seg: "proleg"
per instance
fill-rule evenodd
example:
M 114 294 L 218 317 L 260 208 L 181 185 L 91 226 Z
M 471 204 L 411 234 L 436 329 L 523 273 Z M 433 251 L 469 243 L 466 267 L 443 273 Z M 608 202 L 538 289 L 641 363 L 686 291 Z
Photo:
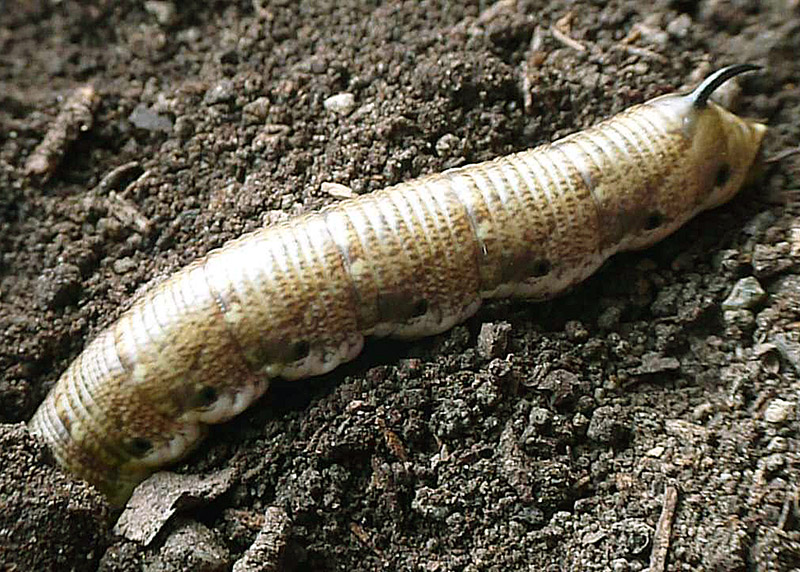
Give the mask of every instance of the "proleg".
M 766 126 L 737 116 L 708 100 L 711 93 L 725 80 L 756 67 L 739 64 L 716 72 L 691 93 L 663 96 L 634 107 L 594 127 L 534 149 L 407 182 L 248 234 L 199 259 L 148 293 L 89 344 L 62 375 L 31 420 L 29 428 L 49 442 L 61 466 L 98 487 L 114 505 L 123 505 L 136 485 L 150 473 L 182 457 L 200 441 L 208 424 L 223 422 L 244 410 L 265 391 L 271 378 L 297 379 L 325 373 L 359 354 L 366 336 L 422 337 L 439 333 L 470 317 L 485 299 L 497 297 L 548 298 L 585 279 L 615 252 L 646 247 L 664 238 L 698 213 L 726 202 L 739 190 L 758 157 Z

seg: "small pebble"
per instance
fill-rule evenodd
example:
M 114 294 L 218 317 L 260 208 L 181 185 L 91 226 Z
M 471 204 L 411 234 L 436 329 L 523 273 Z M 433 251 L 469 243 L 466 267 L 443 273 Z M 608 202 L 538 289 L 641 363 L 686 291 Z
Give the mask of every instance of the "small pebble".
M 445 134 L 435 143 L 435 149 L 438 156 L 444 158 L 449 158 L 457 153 L 460 145 L 460 141 L 459 138 L 451 134 Z
M 781 368 L 780 353 L 775 345 L 770 343 L 764 343 L 762 344 L 758 344 L 753 348 L 753 352 L 756 357 L 758 357 L 765 371 L 774 374 L 778 374 Z
M 570 320 L 565 325 L 564 329 L 566 334 L 571 341 L 578 342 L 585 342 L 589 337 L 589 332 L 582 322 L 575 320 Z
M 477 343 L 478 351 L 480 355 L 487 359 L 505 357 L 508 344 L 509 335 L 512 329 L 510 324 L 506 322 L 499 322 L 497 323 L 484 323 L 481 327 Z
M 791 414 L 795 403 L 781 399 L 774 399 L 765 410 L 764 417 L 767 422 L 775 424 L 780 424 L 786 421 Z
M 734 286 L 729 296 L 722 302 L 722 310 L 730 310 L 751 309 L 762 303 L 766 298 L 767 295 L 756 278 L 752 276 L 740 279 Z
M 135 107 L 127 119 L 137 128 L 149 131 L 161 131 L 168 132 L 172 130 L 173 124 L 172 120 L 168 117 L 155 112 L 145 104 L 141 103 Z
M 539 428 L 547 428 L 551 423 L 553 419 L 553 414 L 547 409 L 540 407 L 533 407 L 530 412 L 529 417 L 529 425 Z
M 144 7 L 147 12 L 151 13 L 162 26 L 167 26 L 171 24 L 175 21 L 176 12 L 176 8 L 174 4 L 170 2 L 157 0 L 149 0 L 144 2 Z
M 355 98 L 352 93 L 344 92 L 328 97 L 323 104 L 326 110 L 331 111 L 340 115 L 347 115 L 351 113 L 355 107 Z
M 34 291 L 35 297 L 40 307 L 44 308 L 57 309 L 75 303 L 80 296 L 81 288 L 81 278 L 80 269 L 74 264 L 61 263 L 53 269 L 49 269 L 37 280 Z
M 131 271 L 136 267 L 136 263 L 129 257 L 126 257 L 121 259 L 115 260 L 113 264 L 113 269 L 115 273 L 120 274 L 124 274 Z
M 627 424 L 627 420 L 622 417 L 620 409 L 610 406 L 603 406 L 595 409 L 587 431 L 587 436 L 594 441 L 605 444 L 612 445 L 619 445 L 624 443 L 630 438 L 630 429 Z
M 714 411 L 714 407 L 711 403 L 706 401 L 706 402 L 699 404 L 693 409 L 692 414 L 692 418 L 696 421 L 701 422 L 706 420 L 712 415 Z
M 247 104 L 243 108 L 243 113 L 251 123 L 260 123 L 266 120 L 268 116 L 270 108 L 270 102 L 268 98 L 262 96 Z
M 669 35 L 679 38 L 685 38 L 688 34 L 692 26 L 692 21 L 690 16 L 684 13 L 675 18 L 668 23 L 666 30 Z
M 330 182 L 323 182 L 321 185 L 321 191 L 337 199 L 348 199 L 354 197 L 355 194 L 351 188 L 342 184 Z
M 770 441 L 767 446 L 766 450 L 772 453 L 786 453 L 789 449 L 789 444 L 786 438 L 779 436 L 774 436 Z
M 639 32 L 643 41 L 650 44 L 661 47 L 668 45 L 669 41 L 668 33 L 661 29 L 661 19 L 657 14 L 653 14 L 643 22 L 636 25 L 636 28 Z
M 235 98 L 235 88 L 232 81 L 227 79 L 221 81 L 206 92 L 203 100 L 205 104 L 212 105 L 227 102 Z
M 602 530 L 595 531 L 591 531 L 584 535 L 581 542 L 585 545 L 591 545 L 596 544 L 602 540 L 607 536 L 606 532 Z
M 573 402 L 578 394 L 580 389 L 580 378 L 575 374 L 567 370 L 561 369 L 557 369 L 548 373 L 545 378 L 536 385 L 536 389 L 548 392 L 553 406 L 560 408 Z
M 309 67 L 312 73 L 316 74 L 320 74 L 324 73 L 329 69 L 329 65 L 327 61 L 322 57 L 313 57 L 309 63 Z
M 785 465 L 786 459 L 784 455 L 780 453 L 772 453 L 764 458 L 760 464 L 768 473 L 773 474 Z

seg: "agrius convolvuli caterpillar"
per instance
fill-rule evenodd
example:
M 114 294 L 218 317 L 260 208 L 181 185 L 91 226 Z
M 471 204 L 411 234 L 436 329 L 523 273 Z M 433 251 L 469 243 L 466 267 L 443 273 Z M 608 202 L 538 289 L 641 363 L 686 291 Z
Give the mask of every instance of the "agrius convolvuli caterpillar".
M 756 158 L 766 126 L 737 117 L 707 99 L 728 78 L 757 68 L 739 64 L 716 72 L 689 94 L 666 95 L 633 107 L 593 128 L 524 152 L 422 178 L 359 197 L 241 237 L 191 264 L 145 295 L 87 346 L 61 377 L 30 422 L 30 429 L 46 439 L 62 466 L 97 486 L 115 504 L 123 504 L 137 483 L 155 469 L 184 455 L 201 437 L 206 424 L 222 422 L 241 412 L 265 391 L 270 377 L 298 378 L 325 373 L 360 353 L 365 336 L 419 337 L 439 333 L 472 315 L 484 299 L 511 295 L 543 300 L 586 278 L 615 252 L 645 247 L 665 237 L 701 211 L 724 203 L 739 190 Z

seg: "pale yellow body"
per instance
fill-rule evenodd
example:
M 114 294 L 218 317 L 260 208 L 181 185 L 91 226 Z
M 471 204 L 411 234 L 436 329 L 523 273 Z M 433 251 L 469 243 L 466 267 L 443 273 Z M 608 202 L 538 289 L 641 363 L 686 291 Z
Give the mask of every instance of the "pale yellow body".
M 241 237 L 182 270 L 142 298 L 114 324 L 98 336 L 68 368 L 29 423 L 32 430 L 46 438 L 63 467 L 96 485 L 115 504 L 123 504 L 137 483 L 155 469 L 184 455 L 201 437 L 207 424 L 221 422 L 239 413 L 264 392 L 271 377 L 299 378 L 324 373 L 359 354 L 365 335 L 416 337 L 440 333 L 473 314 L 485 298 L 511 296 L 544 299 L 586 278 L 616 251 L 645 247 L 668 235 L 700 211 L 719 205 L 737 193 L 757 155 L 766 127 L 740 118 L 713 104 L 699 105 L 687 96 L 671 95 L 637 106 L 591 129 L 535 149 L 408 182 Z

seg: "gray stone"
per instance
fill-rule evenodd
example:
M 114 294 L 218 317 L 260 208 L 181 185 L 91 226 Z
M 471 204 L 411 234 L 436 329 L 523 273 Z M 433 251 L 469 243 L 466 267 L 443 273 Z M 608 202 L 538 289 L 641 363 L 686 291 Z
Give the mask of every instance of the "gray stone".
M 178 511 L 210 502 L 229 489 L 234 475 L 234 470 L 229 468 L 209 476 L 184 475 L 163 471 L 154 474 L 136 488 L 114 528 L 114 533 L 148 546 L 170 518 Z
M 622 412 L 617 408 L 609 406 L 604 406 L 596 408 L 587 429 L 587 436 L 591 439 L 598 442 L 610 445 L 617 445 L 625 443 L 630 438 L 630 429 L 628 425 L 627 420 L 623 418 Z
M 740 279 L 734 286 L 729 296 L 722 302 L 722 310 L 730 310 L 751 309 L 759 305 L 765 300 L 767 295 L 756 278 L 752 276 Z
M 477 344 L 478 351 L 484 358 L 488 359 L 505 357 L 508 344 L 509 335 L 511 331 L 511 325 L 506 322 L 490 323 L 483 323 L 478 337 Z
M 774 399 L 767 407 L 764 413 L 764 417 L 767 422 L 775 424 L 780 424 L 786 421 L 791 414 L 795 404 L 792 402 L 781 399 Z
M 340 115 L 347 115 L 351 113 L 355 107 L 355 98 L 352 93 L 344 92 L 328 97 L 323 104 L 326 110 L 331 111 Z
M 235 88 L 232 81 L 227 79 L 221 81 L 207 91 L 204 97 L 204 103 L 211 105 L 227 102 L 235 98 Z

